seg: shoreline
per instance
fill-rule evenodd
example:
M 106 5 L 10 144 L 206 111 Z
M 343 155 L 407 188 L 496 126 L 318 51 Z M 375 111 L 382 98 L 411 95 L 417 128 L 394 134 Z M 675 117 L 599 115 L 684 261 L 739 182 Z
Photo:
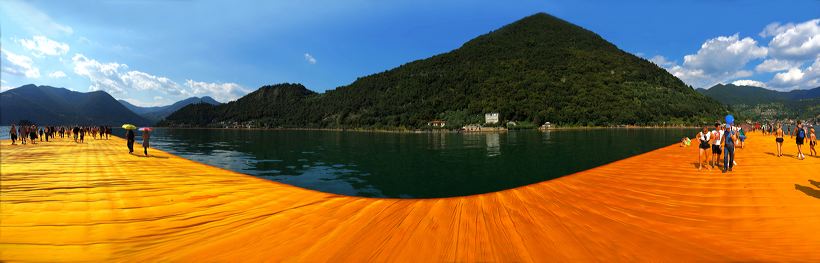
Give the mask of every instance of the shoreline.
M 335 128 L 243 128 L 197 127 L 179 127 L 157 126 L 153 126 L 153 128 L 164 129 L 179 129 L 198 130 L 202 129 L 211 130 L 260 130 L 283 131 L 329 131 L 352 132 L 368 132 L 391 133 L 502 133 L 514 131 L 526 131 L 530 130 L 543 132 L 544 131 L 579 130 L 619 129 L 699 129 L 703 127 L 689 126 L 637 126 L 615 127 L 589 126 L 577 126 L 556 127 L 545 129 L 536 128 L 526 129 L 511 129 L 479 131 L 469 131 L 442 129 L 403 130 L 401 129 L 373 129 L 357 128 L 353 129 Z M 118 127 L 115 129 L 122 129 Z

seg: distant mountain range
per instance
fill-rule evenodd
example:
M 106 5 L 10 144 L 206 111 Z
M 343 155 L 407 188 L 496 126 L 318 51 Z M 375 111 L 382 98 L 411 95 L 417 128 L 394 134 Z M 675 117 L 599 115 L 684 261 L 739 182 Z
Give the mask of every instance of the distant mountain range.
M 544 13 L 538 13 L 471 40 L 453 51 L 409 63 L 387 71 L 359 78 L 351 84 L 318 94 L 299 84 L 282 84 L 263 87 L 235 101 L 217 106 L 202 104 L 189 105 L 168 116 L 160 125 L 179 126 L 222 126 L 236 123 L 258 127 L 381 128 L 421 128 L 434 119 L 446 120 L 448 127 L 458 127 L 463 124 L 482 122 L 484 113 L 498 112 L 502 121 L 508 120 L 540 124 L 546 121 L 563 125 L 682 124 L 703 123 L 725 113 L 726 108 L 718 102 L 699 93 L 665 70 L 646 60 L 619 49 L 593 32 Z
M 756 119 L 784 119 L 782 118 L 820 119 L 820 87 L 806 90 L 794 90 L 787 92 L 783 92 L 752 86 L 741 86 L 730 84 L 719 84 L 707 89 L 697 89 L 698 92 L 708 96 L 729 106 L 730 110 L 743 118 Z
M 221 103 L 208 96 L 202 97 L 191 97 L 166 106 L 144 107 L 134 105 L 124 100 L 117 100 L 123 105 L 130 110 L 139 115 L 154 122 L 156 122 L 162 119 L 181 108 L 190 104 L 201 103 L 205 103 L 213 105 L 219 105 Z
M 105 125 L 118 126 L 124 123 L 131 123 L 137 125 L 148 125 L 152 122 L 132 112 L 107 93 L 102 91 L 96 91 L 84 93 L 73 91 L 63 88 L 58 88 L 47 86 L 38 86 L 30 84 L 0 93 L 0 124 L 7 125 L 24 121 L 29 121 L 39 125 Z

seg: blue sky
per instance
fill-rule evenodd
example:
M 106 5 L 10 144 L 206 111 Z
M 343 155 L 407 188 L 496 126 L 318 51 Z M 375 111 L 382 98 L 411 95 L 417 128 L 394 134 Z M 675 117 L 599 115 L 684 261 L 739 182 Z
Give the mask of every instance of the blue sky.
M 818 23 L 820 1 L 449 1 L 244 1 L 22 1 L 2 0 L 1 4 L 2 90 L 30 83 L 63 87 L 79 91 L 104 90 L 116 97 L 143 106 L 168 104 L 187 97 L 208 95 L 224 102 L 235 99 L 263 85 L 295 81 L 320 92 L 350 83 L 358 77 L 380 72 L 408 62 L 451 50 L 472 38 L 537 12 L 546 12 L 596 32 L 625 51 L 650 59 L 694 87 L 708 87 L 714 84 L 737 82 L 781 90 L 820 87 L 820 27 Z

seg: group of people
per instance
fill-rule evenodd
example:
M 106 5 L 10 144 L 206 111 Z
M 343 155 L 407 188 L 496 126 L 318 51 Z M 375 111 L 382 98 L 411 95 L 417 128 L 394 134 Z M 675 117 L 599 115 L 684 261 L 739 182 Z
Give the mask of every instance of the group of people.
M 698 161 L 698 170 L 704 169 L 704 163 L 708 164 L 708 170 L 716 166 L 720 167 L 721 159 L 723 164 L 722 169 L 723 173 L 730 172 L 737 163 L 734 159 L 735 155 L 735 147 L 739 147 L 742 149 L 745 143 L 745 130 L 747 129 L 742 126 L 736 126 L 727 120 L 727 124 L 715 123 L 714 128 L 710 131 L 708 127 L 703 127 L 701 131 L 696 135 L 699 150 Z M 803 152 L 803 146 L 808 140 L 810 155 L 816 156 L 817 152 L 815 148 L 817 144 L 817 138 L 815 130 L 813 126 L 808 126 L 801 121 L 797 121 L 793 129 L 790 123 L 785 127 L 780 123 L 772 123 L 757 124 L 750 126 L 752 131 L 760 131 L 764 134 L 769 134 L 774 135 L 777 148 L 776 156 L 780 157 L 783 156 L 782 146 L 784 142 L 784 137 L 787 134 L 794 139 L 797 146 L 797 159 L 802 160 L 806 158 Z M 691 144 L 691 140 L 687 137 L 681 141 L 681 146 L 687 146 Z
M 99 134 L 99 139 L 107 139 L 111 136 L 112 130 L 110 126 L 49 126 L 39 127 L 36 125 L 21 125 L 11 124 L 9 133 L 12 145 L 16 145 L 18 140 L 23 144 L 31 143 L 36 144 L 37 140 L 46 142 L 59 136 L 60 138 L 73 137 L 74 143 L 84 143 L 85 136 L 89 135 L 96 140 Z M 126 133 L 127 146 L 130 154 L 134 152 L 133 148 L 135 140 L 135 131 L 128 129 Z M 147 150 L 149 147 L 150 133 L 150 129 L 146 130 L 142 130 L 142 145 L 144 149 L 144 155 L 148 155 Z
M 111 134 L 111 127 L 107 126 L 76 126 L 72 127 L 68 126 L 47 126 L 39 127 L 33 124 L 16 126 L 15 124 L 11 124 L 9 134 L 13 145 L 15 145 L 19 139 L 21 144 L 26 144 L 29 142 L 32 144 L 36 144 L 37 140 L 48 142 L 59 136 L 60 138 L 73 137 L 76 143 L 83 143 L 86 134 L 90 134 L 96 140 L 99 133 L 99 139 L 108 139 Z
M 129 150 L 129 154 L 132 154 L 134 150 L 133 148 L 135 140 L 135 133 L 133 129 L 130 129 L 126 130 L 126 136 L 127 146 Z M 147 150 L 149 147 L 150 133 L 151 129 L 144 129 L 146 130 L 142 130 L 142 145 L 144 149 L 144 156 L 148 156 Z
M 818 154 L 815 148 L 817 141 L 814 127 L 809 127 L 800 121 L 797 121 L 796 127 L 792 130 L 789 124 L 784 130 L 780 123 L 777 123 L 774 130 L 768 132 L 775 136 L 777 147 L 777 156 L 780 157 L 783 155 L 782 150 L 785 134 L 789 134 L 790 137 L 795 139 L 795 142 L 797 146 L 797 159 L 802 160 L 806 158 L 803 152 L 803 146 L 806 140 L 809 140 L 810 155 L 814 156 Z M 764 127 L 764 134 L 766 132 Z
M 731 121 L 725 124 L 715 123 L 714 129 L 710 131 L 707 127 L 703 127 L 696 137 L 698 142 L 699 153 L 698 162 L 698 170 L 702 170 L 705 162 L 710 170 L 716 166 L 720 167 L 721 159 L 721 155 L 723 155 L 722 163 L 723 173 L 730 172 L 737 163 L 734 159 L 735 155 L 735 147 L 738 146 L 742 148 L 746 138 L 744 129 L 740 126 L 736 126 Z

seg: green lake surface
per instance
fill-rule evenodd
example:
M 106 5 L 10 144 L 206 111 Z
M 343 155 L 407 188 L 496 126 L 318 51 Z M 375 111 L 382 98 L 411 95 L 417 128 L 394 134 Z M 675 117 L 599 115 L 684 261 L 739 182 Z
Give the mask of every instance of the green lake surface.
M 152 146 L 182 157 L 234 171 L 288 184 L 320 191 L 352 196 L 414 198 L 450 197 L 484 193 L 513 188 L 556 178 L 598 166 L 676 143 L 684 136 L 694 137 L 697 129 L 605 129 L 541 131 L 532 130 L 497 133 L 400 133 L 302 130 L 160 129 L 155 130 L 151 139 Z M 118 129 L 114 133 L 122 136 L 124 130 Z M 138 131 L 137 147 L 141 141 Z M 128 151 L 123 144 L 123 154 Z

